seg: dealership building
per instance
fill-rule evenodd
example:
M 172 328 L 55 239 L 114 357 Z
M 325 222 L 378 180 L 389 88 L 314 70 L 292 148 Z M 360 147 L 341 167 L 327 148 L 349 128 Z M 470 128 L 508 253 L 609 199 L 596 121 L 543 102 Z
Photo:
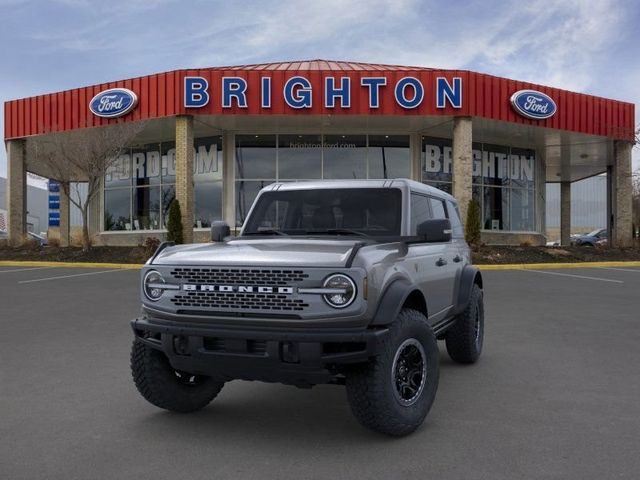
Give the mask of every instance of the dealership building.
M 451 192 L 458 200 L 463 218 L 472 197 L 480 203 L 483 242 L 496 244 L 545 243 L 545 183 L 560 183 L 561 240 L 568 244 L 571 224 L 571 182 L 606 173 L 607 221 L 614 245 L 631 243 L 631 151 L 634 141 L 634 104 L 463 70 L 446 70 L 418 67 L 317 60 L 173 71 L 5 102 L 5 134 L 8 162 L 8 220 L 10 241 L 19 242 L 26 228 L 26 172 L 53 178 L 46 166 L 29 157 L 27 145 L 31 138 L 44 138 L 87 128 L 108 128 L 113 124 L 146 121 L 136 140 L 112 163 L 90 208 L 89 228 L 97 244 L 136 245 L 149 236 L 164 237 L 169 204 L 176 197 L 182 208 L 185 241 L 207 241 L 210 223 L 219 219 L 239 228 L 259 190 L 270 183 L 322 179 L 358 179 L 411 178 Z M 69 239 L 69 203 L 61 189 L 57 226 L 63 244 Z

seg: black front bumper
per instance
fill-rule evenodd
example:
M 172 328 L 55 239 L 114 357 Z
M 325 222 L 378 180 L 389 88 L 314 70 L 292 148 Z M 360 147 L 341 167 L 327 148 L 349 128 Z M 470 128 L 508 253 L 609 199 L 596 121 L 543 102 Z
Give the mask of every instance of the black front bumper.
M 130 321 L 137 340 L 165 353 L 174 369 L 192 373 L 210 376 L 226 381 L 234 379 L 256 380 L 292 384 L 302 386 L 336 382 L 345 365 L 365 362 L 377 355 L 388 332 L 386 328 L 375 329 L 343 330 L 338 329 L 292 330 L 257 328 L 233 328 L 208 325 L 197 325 L 163 321 L 144 317 Z

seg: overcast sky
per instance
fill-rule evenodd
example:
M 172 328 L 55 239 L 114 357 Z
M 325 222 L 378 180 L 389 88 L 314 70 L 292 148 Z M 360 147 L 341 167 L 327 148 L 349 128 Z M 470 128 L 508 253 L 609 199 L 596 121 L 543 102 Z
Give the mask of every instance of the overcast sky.
M 355 0 L 245 1 L 97 0 L 59 0 L 37 1 L 0 0 L 0 44 L 0 101 L 176 69 L 321 58 L 328 59 L 467 69 L 623 100 L 640 103 L 640 63 L 636 55 L 640 35 L 640 3 L 636 0 L 487 0 L 471 1 Z M 6 176 L 5 149 L 0 149 L 0 176 Z M 635 168 L 640 166 L 638 151 L 634 155 Z M 637 108 L 636 124 L 640 124 L 640 113 Z

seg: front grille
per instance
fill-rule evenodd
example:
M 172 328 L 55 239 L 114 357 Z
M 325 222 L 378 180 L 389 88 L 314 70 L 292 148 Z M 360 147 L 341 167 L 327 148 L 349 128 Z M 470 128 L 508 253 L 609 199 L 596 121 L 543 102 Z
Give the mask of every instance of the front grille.
M 202 307 L 215 309 L 220 311 L 229 310 L 238 310 L 283 311 L 301 311 L 310 305 L 301 300 L 289 298 L 287 295 L 269 294 L 226 292 L 188 291 L 175 295 L 171 300 L 173 304 L 179 307 Z
M 276 286 L 286 286 L 306 279 L 310 276 L 301 270 L 283 269 L 242 269 L 194 267 L 180 267 L 172 270 L 171 275 L 175 278 L 183 281 L 187 283 L 203 283 L 233 285 L 252 285 L 259 286 L 263 285 Z

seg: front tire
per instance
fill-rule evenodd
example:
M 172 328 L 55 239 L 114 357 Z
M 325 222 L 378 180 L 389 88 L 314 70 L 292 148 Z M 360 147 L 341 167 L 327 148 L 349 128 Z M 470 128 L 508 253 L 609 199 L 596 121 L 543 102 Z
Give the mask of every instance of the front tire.
M 483 293 L 482 289 L 474 283 L 471 293 L 468 305 L 465 309 L 458 317 L 454 325 L 447 331 L 445 339 L 447 351 L 450 357 L 456 362 L 468 364 L 475 363 L 478 359 L 482 351 L 484 334 L 484 316 Z
M 208 405 L 218 395 L 225 383 L 216 381 L 210 377 L 190 374 L 186 372 L 176 371 L 170 364 L 167 358 L 163 353 L 140 342 L 134 340 L 131 353 L 131 369 L 134 382 L 138 390 L 144 398 L 152 404 L 160 408 L 175 412 L 186 413 L 197 411 Z
M 439 379 L 439 363 L 437 341 L 424 315 L 417 311 L 404 308 L 390 327 L 390 333 L 379 355 L 369 363 L 358 367 L 346 375 L 346 386 L 349 403 L 354 415 L 363 426 L 382 433 L 395 436 L 402 436 L 413 432 L 422 424 L 434 401 Z

